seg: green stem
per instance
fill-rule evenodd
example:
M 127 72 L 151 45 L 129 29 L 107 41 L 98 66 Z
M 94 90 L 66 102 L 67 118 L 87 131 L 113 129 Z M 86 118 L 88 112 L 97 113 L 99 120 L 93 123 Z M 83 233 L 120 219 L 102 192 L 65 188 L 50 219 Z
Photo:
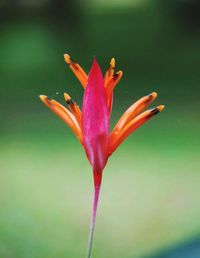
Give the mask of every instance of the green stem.
M 100 183 L 96 185 L 95 185 L 94 189 L 93 206 L 91 220 L 90 225 L 90 229 L 88 245 L 87 258 L 91 258 L 92 245 L 93 243 L 94 233 L 96 218 L 98 204 L 99 196 L 101 185 L 101 181 L 100 179 Z

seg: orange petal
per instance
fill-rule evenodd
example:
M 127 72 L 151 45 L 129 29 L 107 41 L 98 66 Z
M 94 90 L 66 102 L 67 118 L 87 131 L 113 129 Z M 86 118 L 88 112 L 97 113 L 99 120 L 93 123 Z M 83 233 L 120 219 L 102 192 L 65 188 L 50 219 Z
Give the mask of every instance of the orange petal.
M 115 60 L 113 57 L 110 62 L 109 68 L 108 69 L 105 75 L 104 80 L 104 85 L 107 85 L 108 81 L 111 79 L 114 74 L 115 64 Z
M 82 138 L 82 132 L 80 127 L 76 119 L 72 113 L 59 103 L 53 99 L 49 98 L 48 97 L 44 95 L 39 95 L 40 98 L 47 107 L 48 107 L 64 121 L 72 130 L 76 136 L 79 140 L 81 144 L 83 143 Z
M 69 54 L 65 54 L 64 57 L 65 62 L 67 63 L 77 78 L 80 82 L 82 84 L 83 88 L 86 88 L 87 84 L 88 77 L 84 70 L 83 69 L 77 62 L 72 59 L 71 58 Z
M 155 91 L 147 96 L 143 97 L 136 102 L 126 110 L 118 122 L 113 130 L 113 132 L 114 134 L 119 131 L 131 120 L 138 115 L 144 110 L 154 101 L 157 96 L 157 94 Z
M 164 109 L 164 105 L 161 105 L 153 109 L 149 110 L 146 111 L 134 118 L 125 125 L 120 131 L 116 132 L 116 131 L 111 133 L 110 140 L 110 156 L 117 148 L 127 137 L 129 135 L 138 128 L 146 122 L 155 115 L 159 113 Z
M 110 96 L 113 91 L 115 87 L 118 83 L 122 77 L 123 73 L 121 70 L 117 72 L 118 73 L 113 74 L 112 78 L 106 83 L 108 84 L 105 84 L 106 91 L 108 96 Z
M 111 110 L 112 106 L 113 91 L 115 87 L 118 83 L 122 77 L 123 73 L 122 71 L 119 71 L 113 75 L 111 79 L 106 83 L 108 84 L 105 84 L 107 99 L 107 104 L 109 111 Z
M 81 129 L 82 127 L 82 113 L 79 107 L 71 98 L 67 93 L 64 93 L 64 97 L 67 104 L 70 110 L 76 119 L 80 127 Z

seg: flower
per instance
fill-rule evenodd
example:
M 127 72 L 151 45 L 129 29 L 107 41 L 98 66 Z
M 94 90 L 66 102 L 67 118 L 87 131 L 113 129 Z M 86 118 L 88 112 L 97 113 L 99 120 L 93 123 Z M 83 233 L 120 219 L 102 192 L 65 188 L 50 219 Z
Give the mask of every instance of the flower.
M 88 159 L 93 168 L 94 184 L 94 192 L 93 209 L 90 227 L 90 232 L 88 254 L 90 258 L 92 245 L 97 208 L 103 170 L 109 157 L 127 137 L 130 134 L 154 116 L 164 109 L 163 105 L 158 106 L 155 108 L 144 111 L 155 99 L 158 94 L 154 92 L 140 99 L 127 109 L 110 134 L 110 116 L 112 108 L 113 98 L 113 90 L 122 77 L 122 71 L 114 72 L 115 68 L 115 59 L 112 58 L 108 69 L 104 77 L 95 58 L 88 76 L 80 65 L 67 54 L 65 54 L 64 59 L 82 85 L 85 90 L 82 108 L 82 113 L 79 107 L 66 92 L 64 96 L 68 109 L 55 100 L 44 95 L 40 95 L 40 99 L 70 127 L 84 148 Z

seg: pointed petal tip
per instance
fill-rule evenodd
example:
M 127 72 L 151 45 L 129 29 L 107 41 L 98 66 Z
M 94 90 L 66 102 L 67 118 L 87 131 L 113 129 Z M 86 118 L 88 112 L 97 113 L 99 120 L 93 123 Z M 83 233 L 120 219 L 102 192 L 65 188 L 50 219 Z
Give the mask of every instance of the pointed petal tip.
M 152 92 L 149 96 L 154 99 L 158 96 L 157 92 Z
M 118 81 L 120 80 L 123 75 L 123 72 L 121 70 L 119 71 L 113 75 L 113 80 Z
M 70 95 L 65 92 L 64 94 L 64 98 L 67 102 L 68 101 L 72 98 L 69 96 Z
M 66 53 L 65 55 L 64 53 L 64 59 L 67 64 L 70 63 L 70 55 Z
M 116 73 L 116 76 L 121 78 L 123 74 L 123 72 L 124 71 L 120 70 Z
M 166 107 L 164 105 L 160 105 L 150 110 L 150 115 L 147 115 L 147 117 L 150 117 L 156 115 L 162 111 L 164 111 L 162 110 Z
M 123 75 L 123 71 L 121 70 L 117 72 L 119 73 L 118 74 L 122 76 Z
M 97 72 L 101 74 L 102 74 L 100 66 L 96 58 L 97 57 L 94 57 L 92 67 L 91 66 L 90 74 L 94 74 L 93 75 L 97 73 Z
M 42 94 L 38 96 L 43 102 L 47 97 L 46 95 L 42 95 Z
M 52 101 L 53 99 L 45 95 L 39 95 L 39 99 L 40 98 L 42 102 L 46 104 L 47 103 L 52 103 Z
M 160 112 L 164 110 L 165 106 L 166 105 L 161 105 L 156 108 L 160 111 L 158 112 Z
M 98 62 L 96 56 L 94 54 L 93 61 L 93 65 L 96 64 L 94 65 L 98 65 Z
M 112 68 L 113 67 L 114 69 L 115 65 L 115 58 L 113 58 L 115 57 L 111 58 L 110 64 Z

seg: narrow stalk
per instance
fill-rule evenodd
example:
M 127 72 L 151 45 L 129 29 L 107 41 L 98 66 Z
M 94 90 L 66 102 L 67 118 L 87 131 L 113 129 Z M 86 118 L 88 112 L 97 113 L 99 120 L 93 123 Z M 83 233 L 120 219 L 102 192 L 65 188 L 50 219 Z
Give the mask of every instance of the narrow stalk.
M 101 185 L 101 180 L 100 178 L 100 182 L 99 183 L 94 185 L 94 189 L 93 206 L 91 218 L 90 225 L 89 239 L 88 244 L 87 258 L 91 258 L 91 254 L 93 241 L 94 233 L 96 218 L 98 204 L 99 196 Z M 100 174 L 100 176 L 101 179 L 101 175 Z M 94 176 L 95 178 L 95 175 Z

